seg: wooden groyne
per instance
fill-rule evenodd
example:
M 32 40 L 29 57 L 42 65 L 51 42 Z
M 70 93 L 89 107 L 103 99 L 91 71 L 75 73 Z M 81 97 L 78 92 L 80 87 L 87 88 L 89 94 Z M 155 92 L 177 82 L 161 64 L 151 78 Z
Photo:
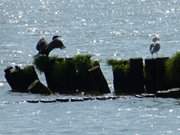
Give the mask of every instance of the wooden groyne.
M 165 90 L 171 88 L 168 86 L 168 82 L 166 72 L 166 63 L 169 58 L 165 57 L 163 58 L 149 59 L 145 59 L 145 82 L 146 92 L 149 93 L 155 93 L 160 90 Z
M 105 94 L 110 93 L 110 89 L 101 69 L 99 62 L 92 60 L 90 55 L 78 55 L 71 58 L 64 58 L 52 57 L 41 55 L 35 57 L 33 65 L 29 65 L 23 68 L 17 66 L 13 67 L 8 67 L 4 70 L 5 72 L 5 77 L 7 81 L 11 87 L 12 91 L 19 92 L 28 92 L 42 94 L 49 94 L 56 93 L 72 95 L 76 94 L 91 95 L 101 95 Z M 108 64 L 112 66 L 113 78 L 114 93 L 117 95 L 132 95 L 146 93 L 151 93 L 158 97 L 180 97 L 179 93 L 179 89 L 173 90 L 168 90 L 170 89 L 180 87 L 180 53 L 176 53 L 175 55 L 170 58 L 167 57 L 142 59 L 143 58 L 132 58 L 128 60 L 118 60 L 114 59 L 108 60 Z M 45 74 L 47 85 L 47 87 L 41 83 L 35 70 L 35 67 L 41 72 Z
M 180 53 L 176 53 L 175 55 L 170 58 L 166 57 L 146 59 L 139 58 L 135 58 L 127 60 L 116 60 L 114 59 L 108 60 L 108 64 L 112 66 L 113 78 L 114 90 L 116 94 L 120 94 L 130 95 L 146 93 L 154 94 L 158 97 L 180 97 L 179 93 L 179 89 L 175 89 L 175 90 L 172 88 L 179 88 L 180 86 Z
M 74 94 L 95 95 L 101 95 L 105 94 L 110 93 L 110 89 L 101 69 L 98 61 L 94 61 L 90 59 L 92 57 L 89 55 L 78 55 L 72 58 L 62 58 L 43 56 L 39 56 L 35 57 L 34 61 L 34 65 L 28 66 L 24 67 L 26 68 L 22 68 L 8 67 L 5 71 L 5 77 L 7 81 L 11 87 L 12 91 L 21 92 L 28 92 L 44 94 L 49 94 L 54 93 L 74 95 Z M 41 72 L 45 74 L 45 75 L 46 80 L 48 88 L 40 82 L 37 75 L 36 70 L 35 72 L 34 66 L 39 70 Z
M 115 87 L 114 88 L 115 92 L 121 94 L 131 94 L 150 93 L 156 93 L 157 91 L 164 90 L 171 88 L 168 83 L 168 78 L 166 74 L 166 63 L 168 59 L 167 57 L 163 58 L 160 58 L 146 59 L 145 58 L 144 63 L 142 58 L 131 59 L 124 61 L 126 60 L 109 60 L 108 62 L 112 67 L 113 74 L 114 78 L 113 82 Z

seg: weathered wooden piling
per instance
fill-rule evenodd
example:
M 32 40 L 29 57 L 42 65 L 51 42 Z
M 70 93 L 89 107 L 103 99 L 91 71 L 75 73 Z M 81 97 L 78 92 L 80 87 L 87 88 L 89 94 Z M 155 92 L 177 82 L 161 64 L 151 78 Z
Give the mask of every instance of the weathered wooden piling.
M 121 90 L 124 90 L 126 88 L 127 82 L 126 80 L 125 82 L 125 73 L 121 71 L 120 71 L 116 68 L 114 66 L 113 71 L 113 79 L 114 91 L 116 94 L 120 93 L 118 94 L 122 93 Z
M 126 60 L 109 60 L 108 63 L 110 65 L 112 65 L 113 74 L 113 78 L 114 90 L 116 94 L 140 94 L 144 92 L 144 80 L 143 63 L 143 59 L 141 58 L 132 58 L 134 59 Z
M 85 55 L 86 56 L 82 55 L 83 56 L 79 55 L 81 56 L 75 56 L 74 59 L 76 67 L 77 75 L 77 89 L 79 92 L 83 92 L 85 94 L 92 94 L 90 95 L 103 94 L 110 93 L 110 88 L 109 90 L 108 84 L 101 70 L 100 65 L 98 61 L 90 60 L 91 56 Z
M 97 94 L 103 94 L 110 93 L 110 88 L 109 90 L 108 84 L 101 70 L 100 65 L 96 65 L 98 66 L 93 67 L 87 71 L 89 71 L 89 73 L 90 83 L 89 81 L 90 85 L 91 83 L 90 88 L 92 91 L 92 93 L 96 93 L 97 91 Z
M 55 62 L 50 65 L 49 64 L 49 68 L 46 72 L 45 70 L 45 75 L 48 86 L 51 89 L 55 92 L 57 92 L 61 94 L 75 94 L 76 92 L 76 72 L 75 65 L 72 58 L 62 59 L 64 58 L 57 58 Z
M 129 61 L 127 60 L 109 60 L 108 63 L 110 65 L 112 65 L 113 74 L 113 78 L 114 92 L 117 94 L 128 94 L 130 93 L 130 89 L 128 88 L 130 88 L 129 81 L 130 83 L 129 72 Z
M 145 80 L 146 92 L 149 93 L 155 93 L 159 90 L 164 90 L 168 88 L 166 81 L 167 80 L 165 70 L 165 62 L 169 59 L 166 57 L 162 58 L 150 59 L 145 59 Z
M 21 68 L 17 66 L 13 67 L 9 67 L 4 70 L 5 72 L 5 77 L 10 86 L 12 90 L 12 91 L 19 92 L 29 92 L 28 89 L 29 85 L 33 83 L 35 80 L 39 80 L 34 68 L 34 66 L 30 65 L 28 66 L 27 66 L 22 69 Z
M 69 102 L 71 100 L 68 98 L 59 98 L 55 100 L 58 102 Z
M 37 100 L 28 100 L 25 102 L 30 103 L 39 103 L 41 101 Z
M 140 94 L 145 92 L 144 89 L 144 78 L 143 63 L 143 59 L 141 58 L 132 58 L 134 59 L 130 59 L 129 62 L 129 76 L 130 80 L 129 85 L 130 87 L 129 88 L 133 94 Z
M 81 93 L 82 92 L 86 94 L 88 93 L 92 93 L 92 89 L 90 88 L 91 86 L 91 81 L 90 79 L 88 70 L 91 68 L 92 68 L 92 62 L 90 58 L 92 57 L 89 55 L 78 55 L 74 57 L 74 60 L 76 68 L 77 74 L 76 73 L 77 77 L 77 91 Z
M 156 83 L 155 79 L 156 81 L 156 75 L 155 77 L 156 71 L 156 65 L 155 67 L 156 63 L 156 60 L 154 59 L 145 59 L 145 82 L 146 92 L 150 93 L 154 93 L 156 92 L 156 88 L 155 84 L 156 86 Z
M 27 89 L 28 91 L 34 94 L 42 94 L 49 95 L 53 93 L 53 92 L 38 80 L 36 80 L 30 84 Z
M 41 99 L 40 102 L 43 103 L 55 103 L 56 101 L 56 99 Z
M 165 90 L 169 89 L 170 88 L 168 80 L 166 73 L 166 65 L 165 65 L 168 59 L 169 59 L 168 57 L 165 57 L 161 58 L 156 58 L 156 88 L 158 91 Z

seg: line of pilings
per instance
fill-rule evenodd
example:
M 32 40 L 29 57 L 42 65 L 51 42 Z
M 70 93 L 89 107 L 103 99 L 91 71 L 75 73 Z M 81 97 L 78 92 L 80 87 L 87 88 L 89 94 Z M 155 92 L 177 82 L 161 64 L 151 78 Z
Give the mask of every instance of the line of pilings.
M 59 58 L 51 60 L 47 59 L 41 66 L 43 65 L 43 71 L 46 77 L 47 87 L 42 83 L 40 81 L 33 65 L 26 66 L 25 68 L 21 68 L 17 66 L 13 67 L 8 67 L 4 70 L 5 72 L 5 77 L 13 92 L 28 92 L 48 95 L 54 93 L 66 94 L 71 95 L 84 93 L 88 95 L 101 95 L 105 94 L 110 93 L 110 89 L 101 69 L 99 62 L 95 62 L 90 61 L 91 64 L 85 62 L 80 61 L 77 63 L 75 63 L 73 58 L 69 58 L 65 59 L 63 58 Z M 129 95 L 147 93 L 157 93 L 157 91 L 161 91 L 176 87 L 178 85 L 170 82 L 166 75 L 165 66 L 166 62 L 170 58 L 166 57 L 160 58 L 149 58 L 144 60 L 141 58 L 132 58 L 128 60 L 112 60 L 107 63 L 112 66 L 113 78 L 114 93 L 118 95 Z
M 132 58 L 128 60 L 118 61 L 111 62 L 110 65 L 112 65 L 113 77 L 113 81 L 114 89 L 115 93 L 120 94 L 132 94 L 151 93 L 156 93 L 157 91 L 166 90 L 172 87 L 169 85 L 167 77 L 165 71 L 165 64 L 168 59 L 168 57 L 163 57 L 165 58 L 159 58 L 145 59 L 144 62 L 142 58 Z

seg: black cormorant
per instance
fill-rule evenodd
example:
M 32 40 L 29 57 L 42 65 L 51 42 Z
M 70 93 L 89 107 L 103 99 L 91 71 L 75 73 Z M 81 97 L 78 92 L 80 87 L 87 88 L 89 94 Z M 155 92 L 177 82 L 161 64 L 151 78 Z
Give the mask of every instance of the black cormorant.
M 36 49 L 40 52 L 37 54 L 44 55 L 48 56 L 51 51 L 56 48 L 64 49 L 65 47 L 63 43 L 59 38 L 61 36 L 54 35 L 56 36 L 53 36 L 52 40 L 48 45 L 47 41 L 43 38 L 40 39 L 37 44 Z

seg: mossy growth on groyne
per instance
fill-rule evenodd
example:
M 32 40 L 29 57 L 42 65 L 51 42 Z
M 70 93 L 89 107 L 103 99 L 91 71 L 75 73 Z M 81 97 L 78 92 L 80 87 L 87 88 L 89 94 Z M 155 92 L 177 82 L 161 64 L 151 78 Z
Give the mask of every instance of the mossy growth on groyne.
M 180 87 L 180 52 L 177 52 L 177 53 L 172 56 L 172 57 L 168 59 L 165 66 L 166 66 L 166 74 L 168 81 L 169 85 L 171 88 L 175 88 Z
M 152 58 L 148 58 L 144 60 L 144 65 L 143 63 L 143 59 L 141 58 L 135 58 L 127 60 L 116 60 L 114 59 L 108 60 L 108 64 L 112 66 L 113 74 L 113 78 L 114 90 L 116 94 L 128 94 L 149 93 L 157 93 L 158 91 L 162 91 L 167 90 L 173 88 L 179 88 L 180 86 L 180 52 L 177 52 L 176 54 L 169 58 L 168 57 Z
M 122 94 L 132 94 L 151 93 L 155 93 L 160 90 L 164 90 L 170 88 L 171 88 L 168 83 L 168 79 L 166 73 L 166 62 L 170 58 L 166 57 L 161 57 L 163 58 L 155 58 L 145 59 L 145 63 L 143 63 L 143 59 L 141 58 L 132 58 L 128 60 L 116 60 L 114 59 L 108 60 L 108 64 L 112 66 L 114 81 L 113 79 L 114 89 L 115 93 Z
M 99 66 L 97 67 L 101 67 L 100 66 L 99 62 L 91 59 L 91 55 L 75 55 L 74 57 L 68 58 L 49 57 L 47 56 L 36 56 L 34 59 L 34 64 L 39 71 L 45 73 L 46 80 L 49 88 L 54 92 L 57 92 L 61 94 L 82 94 L 80 93 L 87 94 L 95 95 L 109 93 L 110 91 L 108 86 L 106 80 L 105 80 L 100 68 L 96 68 L 96 69 L 94 67 Z M 98 80 L 99 77 L 101 83 L 96 83 L 98 84 L 94 85 L 94 80 Z M 106 87 L 103 87 L 99 85 L 106 85 Z M 95 75 L 94 72 L 92 75 L 92 71 L 96 71 Z M 90 71 L 93 67 L 94 69 Z M 96 78 L 93 77 L 97 76 L 96 77 Z

